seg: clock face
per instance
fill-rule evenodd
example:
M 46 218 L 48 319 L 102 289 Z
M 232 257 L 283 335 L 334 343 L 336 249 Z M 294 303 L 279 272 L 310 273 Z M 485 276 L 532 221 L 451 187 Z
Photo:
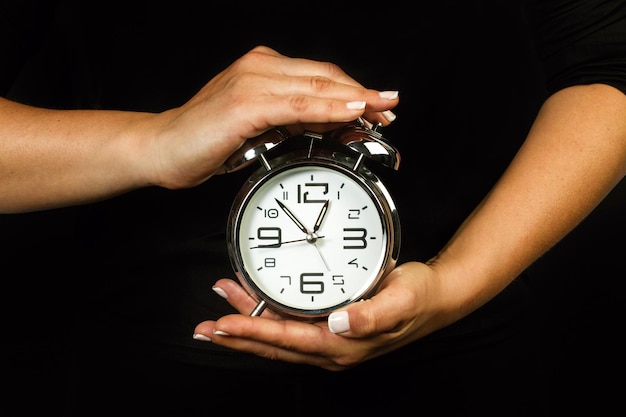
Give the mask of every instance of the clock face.
M 235 268 L 245 286 L 276 309 L 297 316 L 322 316 L 343 305 L 360 299 L 375 287 L 389 263 L 393 234 L 388 216 L 389 207 L 379 201 L 379 190 L 341 166 L 296 164 L 286 169 L 273 172 L 248 191 L 242 199 L 231 223 L 231 248 Z

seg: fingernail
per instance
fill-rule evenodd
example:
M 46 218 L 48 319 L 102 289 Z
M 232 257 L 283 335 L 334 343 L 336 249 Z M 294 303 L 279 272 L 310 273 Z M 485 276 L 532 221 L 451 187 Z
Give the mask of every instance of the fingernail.
M 213 333 L 213 334 L 217 335 L 226 336 L 230 336 L 230 334 L 226 332 L 218 330 L 214 330 Z
M 346 107 L 351 110 L 357 110 L 364 109 L 366 105 L 366 102 L 364 101 L 355 101 L 351 102 L 347 102 L 346 104 Z
M 200 341 L 209 342 L 213 341 L 208 337 L 202 334 L 197 333 L 199 334 L 193 334 L 193 339 Z
M 213 291 L 223 298 L 226 299 L 228 298 L 228 294 L 221 288 L 217 286 L 214 286 L 212 287 Z
M 346 332 L 350 330 L 349 316 L 347 311 L 337 311 L 339 312 L 334 312 L 330 314 L 328 318 L 328 322 L 329 330 L 333 333 L 342 333 Z
M 392 111 L 388 110 L 382 113 L 385 118 L 390 122 L 393 122 L 396 118 L 396 116 Z
M 390 99 L 396 99 L 398 96 L 398 91 L 383 91 L 379 93 L 379 94 L 381 98 Z

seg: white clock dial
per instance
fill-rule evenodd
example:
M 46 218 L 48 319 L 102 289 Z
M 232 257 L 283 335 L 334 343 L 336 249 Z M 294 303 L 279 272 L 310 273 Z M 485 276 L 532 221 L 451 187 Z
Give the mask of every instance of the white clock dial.
M 389 254 L 390 238 L 387 232 L 389 225 L 373 189 L 345 168 L 304 164 L 280 171 L 267 177 L 245 197 L 233 233 L 236 267 L 249 287 L 263 299 L 267 299 L 296 315 L 323 314 L 364 296 L 377 282 L 384 270 Z

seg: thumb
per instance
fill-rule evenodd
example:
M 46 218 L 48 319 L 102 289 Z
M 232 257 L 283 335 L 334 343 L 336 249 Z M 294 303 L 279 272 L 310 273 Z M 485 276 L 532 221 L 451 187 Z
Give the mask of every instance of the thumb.
M 394 269 L 385 279 L 378 292 L 372 298 L 351 304 L 330 314 L 328 318 L 328 327 L 331 332 L 346 337 L 363 338 L 376 336 L 385 333 L 395 332 L 410 324 L 415 318 L 418 300 L 422 299 L 423 289 L 421 285 L 422 280 L 415 278 L 429 269 L 425 265 L 415 262 L 411 262 Z
M 360 338 L 372 337 L 393 330 L 398 324 L 398 318 L 391 305 L 386 305 L 383 298 L 380 293 L 373 298 L 354 303 L 343 309 L 332 312 L 328 318 L 328 327 L 331 332 L 345 337 Z

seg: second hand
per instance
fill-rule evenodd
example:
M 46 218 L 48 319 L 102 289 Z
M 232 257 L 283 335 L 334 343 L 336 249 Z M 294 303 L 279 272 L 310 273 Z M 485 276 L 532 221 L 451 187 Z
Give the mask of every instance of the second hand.
M 263 248 L 275 248 L 279 247 L 283 244 L 284 244 L 307 241 L 310 240 L 307 238 L 301 238 L 303 239 L 298 239 L 289 241 L 281 242 L 277 244 L 267 245 L 261 245 L 250 247 L 250 249 Z M 325 237 L 323 236 L 318 236 L 317 239 L 321 239 Z

